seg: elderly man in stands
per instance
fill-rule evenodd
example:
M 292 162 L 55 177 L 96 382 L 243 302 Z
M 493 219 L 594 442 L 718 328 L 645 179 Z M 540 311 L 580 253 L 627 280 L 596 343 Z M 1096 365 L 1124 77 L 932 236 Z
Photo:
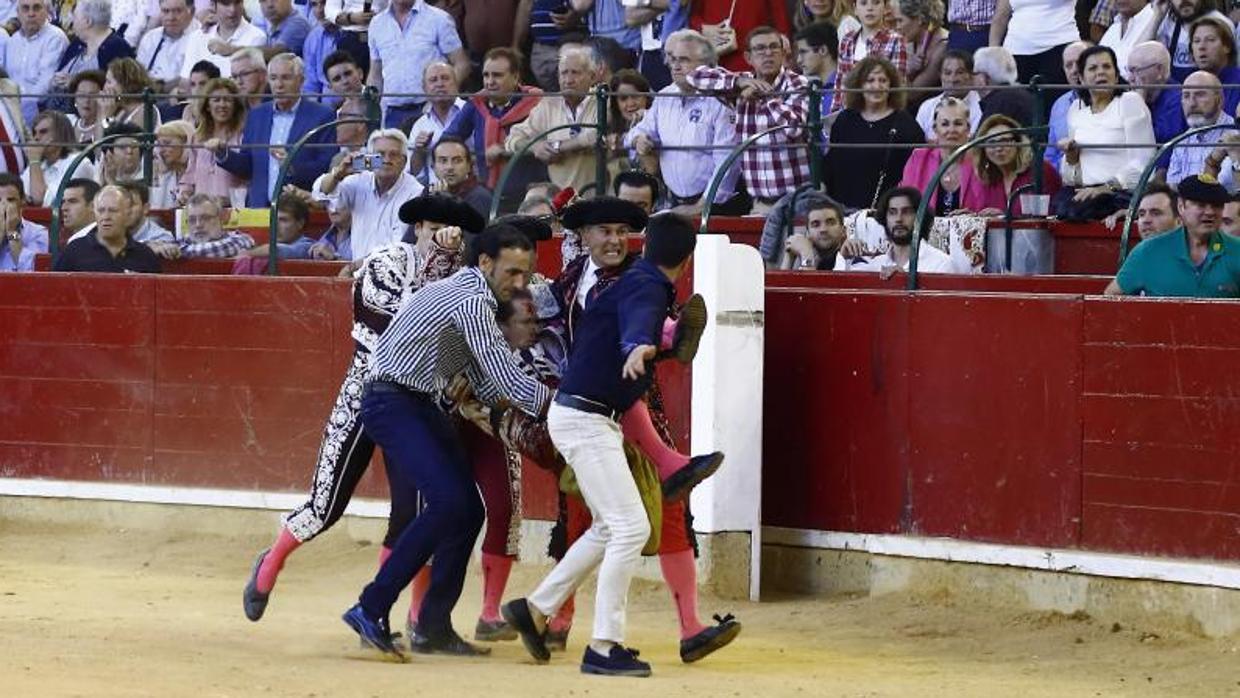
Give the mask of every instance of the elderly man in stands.
M 267 61 L 260 50 L 256 48 L 248 47 L 240 50 L 233 54 L 230 60 L 232 78 L 237 84 L 248 108 L 252 109 L 267 101 L 267 97 L 269 77 Z
M 48 232 L 46 228 L 26 220 L 23 215 L 25 196 L 24 188 L 21 181 L 16 175 L 0 171 L 0 272 L 19 272 L 34 271 L 35 255 L 48 252 Z
M 342 159 L 337 165 L 314 181 L 311 193 L 317 201 L 332 201 L 349 209 L 353 214 L 351 249 L 353 261 L 362 260 L 373 250 L 401 240 L 408 226 L 400 221 L 399 210 L 403 203 L 421 194 L 424 188 L 407 170 L 408 138 L 399 129 L 381 129 L 370 135 L 365 156 Z
M 883 193 L 876 206 L 877 218 L 883 228 L 888 247 L 886 252 L 872 258 L 848 258 L 843 255 L 838 255 L 835 270 L 878 272 L 883 279 L 888 279 L 897 272 L 906 272 L 911 258 L 913 235 L 916 212 L 921 200 L 921 191 L 912 187 L 895 187 Z M 933 222 L 933 212 L 927 208 L 921 231 L 922 240 L 918 247 L 918 271 L 925 273 L 958 273 L 958 266 L 949 255 L 934 247 L 926 241 Z
M 922 102 L 918 109 L 916 118 L 925 133 L 927 142 L 932 142 L 935 137 L 934 124 L 934 114 L 938 104 L 946 97 L 952 97 L 964 100 L 969 108 L 970 133 L 975 133 L 981 122 L 982 113 L 979 95 L 973 89 L 973 68 L 974 64 L 972 54 L 955 49 L 949 49 L 944 55 L 939 74 L 942 92 Z
M 1186 77 L 1181 92 L 1181 102 L 1185 121 L 1190 129 L 1206 126 L 1225 126 L 1233 123 L 1233 117 L 1224 111 L 1221 84 L 1216 76 L 1206 71 L 1198 71 Z M 1218 143 L 1226 130 L 1219 128 L 1187 137 L 1174 148 L 1166 175 L 1166 182 L 1175 187 L 1188 176 L 1201 173 L 1212 150 L 1209 146 Z
M 193 36 L 202 30 L 194 15 L 193 0 L 159 0 L 159 25 L 144 34 L 137 47 L 136 59 L 147 71 L 154 82 L 153 91 L 157 93 L 168 93 L 181 82 L 187 48 Z
M 718 97 L 737 112 L 736 130 L 742 140 L 776 126 L 787 127 L 760 140 L 757 148 L 747 150 L 742 157 L 742 172 L 750 193 L 754 198 L 753 213 L 766 213 L 785 194 L 809 180 L 809 158 L 806 149 L 792 146 L 801 144 L 808 111 L 808 79 L 786 68 L 785 37 L 772 27 L 756 27 L 745 39 L 746 59 L 754 72 L 735 73 L 721 67 L 699 66 L 685 80 L 696 90 L 720 93 Z
M 423 81 L 424 90 L 428 97 L 426 110 L 412 125 L 409 132 L 411 142 L 410 167 L 412 173 L 426 186 L 432 186 L 438 183 L 430 154 L 431 150 L 445 130 L 464 108 L 466 101 L 457 96 L 459 85 L 453 67 L 445 61 L 435 61 L 427 65 Z
M 1079 99 L 1077 92 L 1074 88 L 1059 96 L 1052 104 L 1048 125 L 1047 147 L 1044 152 L 1044 159 L 1058 169 L 1063 154 L 1057 147 L 1058 142 L 1066 137 L 1068 128 L 1067 123 L 1067 115 L 1070 109 Z M 1093 44 L 1088 41 L 1077 41 L 1067 45 L 1064 49 L 1062 55 L 1063 68 L 1069 84 L 1076 86 L 1081 85 L 1081 79 L 1078 60 L 1082 52 Z
M 18 84 L 22 93 L 28 95 L 40 95 L 49 93 L 53 76 L 69 41 L 64 31 L 49 22 L 48 4 L 51 0 L 16 0 L 20 29 L 3 44 L 3 65 L 10 78 Z M 22 99 L 21 108 L 23 117 L 27 123 L 31 122 L 38 112 L 39 97 L 31 96 Z
M 446 58 L 456 70 L 458 82 L 466 82 L 470 73 L 470 62 L 451 16 L 445 11 L 422 0 L 392 0 L 387 8 L 375 14 L 368 26 L 368 43 L 371 62 L 368 83 L 389 96 L 382 97 L 384 127 L 402 128 L 421 114 L 426 101 L 420 96 L 425 65 Z
M 1155 137 L 1157 143 L 1165 143 L 1187 129 L 1180 101 L 1179 91 L 1173 87 L 1161 86 L 1179 83 L 1171 77 L 1171 58 L 1166 46 L 1156 41 L 1146 41 L 1134 46 L 1128 57 L 1128 73 L 1132 84 L 1137 85 L 1151 115 Z M 1159 161 L 1158 170 L 1165 173 L 1170 163 L 1170 153 L 1166 153 Z
M 567 46 L 560 51 L 559 80 L 562 96 L 543 97 L 530 113 L 529 118 L 513 126 L 504 145 L 506 157 L 512 157 L 532 142 L 535 137 L 551 128 L 576 124 L 597 123 L 598 106 L 596 98 L 590 91 L 594 83 L 598 66 L 592 53 L 587 47 Z M 557 131 L 532 146 L 530 152 L 540 161 L 547 165 L 550 179 L 559 187 L 580 191 L 595 180 L 595 151 L 596 129 L 578 126 Z
M 255 246 L 254 238 L 238 231 L 225 231 L 223 227 L 225 220 L 225 209 L 217 198 L 204 194 L 196 194 L 189 199 L 186 215 L 189 233 L 176 242 L 158 242 L 150 244 L 151 249 L 159 256 L 166 259 L 195 258 L 232 258 Z
M 475 176 L 473 158 L 465 142 L 458 138 L 444 135 L 433 147 L 431 155 L 435 177 L 438 183 L 432 190 L 443 191 L 463 201 L 485 218 L 489 217 L 493 199 L 492 192 L 480 183 Z
M 994 114 L 1003 114 L 1015 120 L 1023 126 L 1031 126 L 1034 106 L 1034 100 L 1031 94 L 1017 85 L 1018 68 L 1014 57 L 1009 49 L 999 46 L 992 46 L 976 50 L 974 57 L 974 85 L 981 98 L 982 120 Z
M 109 185 L 101 190 L 94 200 L 95 216 L 98 222 L 88 233 L 69 242 L 55 264 L 54 271 L 109 273 L 159 273 L 161 269 L 160 259 L 152 249 L 133 238 L 125 224 L 128 209 L 127 196 L 118 186 Z
M 1171 297 L 1228 298 L 1240 297 L 1240 239 L 1220 232 L 1221 217 L 1224 206 L 1233 198 L 1214 178 L 1207 176 L 1190 176 L 1180 183 L 1178 209 L 1183 225 L 1169 233 L 1145 240 L 1132 250 L 1114 279 L 1105 290 L 1106 295 L 1141 295 Z
M 94 200 L 100 190 L 100 185 L 92 179 L 76 178 L 69 181 L 65 188 L 60 207 L 62 232 L 69 235 L 69 241 L 90 233 L 95 226 Z
M 671 34 L 665 43 L 664 54 L 674 82 L 658 92 L 665 97 L 655 99 L 640 121 L 626 134 L 624 144 L 643 156 L 658 155 L 660 174 L 668 190 L 669 203 L 684 215 L 696 216 L 702 212 L 706 190 L 714 172 L 738 143 L 734 110 L 719 100 L 701 93 L 689 83 L 689 75 L 700 67 L 714 67 L 717 61 L 714 47 L 706 37 L 697 31 L 686 29 Z M 738 172 L 734 166 L 727 173 L 714 197 L 714 212 L 726 215 L 743 215 L 748 205 L 739 197 L 734 197 Z

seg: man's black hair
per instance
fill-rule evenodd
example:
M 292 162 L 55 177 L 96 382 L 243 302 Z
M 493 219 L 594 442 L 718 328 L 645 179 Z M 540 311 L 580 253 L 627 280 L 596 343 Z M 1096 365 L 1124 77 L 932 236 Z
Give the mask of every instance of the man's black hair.
M 212 62 L 205 60 L 200 60 L 191 67 L 191 74 L 196 73 L 200 73 L 208 75 L 210 79 L 216 79 L 222 76 L 220 68 Z
M 127 193 L 136 197 L 141 205 L 145 206 L 150 203 L 150 188 L 141 180 L 129 179 L 115 182 L 117 186 Z
M 440 146 L 446 143 L 460 145 L 464 150 L 468 159 L 471 161 L 473 160 L 473 154 L 465 140 L 457 136 L 449 134 L 443 134 L 431 148 L 431 156 L 433 161 Z
M 514 249 L 526 251 L 534 251 L 534 244 L 519 229 L 511 225 L 502 223 L 497 223 L 489 226 L 473 239 L 472 244 L 468 245 L 465 262 L 466 266 L 477 267 L 483 254 L 493 259 L 498 259 L 502 251 L 506 249 Z
M 658 202 L 661 192 L 661 187 L 658 179 L 650 174 L 640 170 L 626 170 L 616 176 L 613 183 L 613 194 L 619 196 L 621 186 L 627 186 L 637 188 L 649 188 L 652 193 L 651 201 L 653 205 Z
M 17 189 L 19 201 L 25 201 L 25 188 L 21 178 L 17 175 L 7 172 L 0 172 L 0 188 L 7 187 L 12 187 Z
M 533 302 L 533 297 L 531 293 L 528 289 L 514 289 L 509 300 L 499 305 L 496 317 L 497 323 L 505 323 L 515 315 L 517 302 Z
M 959 49 L 949 49 L 944 53 L 943 60 L 944 62 L 950 59 L 957 60 L 964 64 L 969 73 L 973 71 L 974 62 L 972 53 Z
M 333 67 L 337 65 L 347 63 L 355 65 L 360 69 L 357 59 L 351 54 L 342 50 L 337 50 L 325 56 L 322 67 L 324 76 Z
M 907 197 L 915 210 L 920 205 L 922 197 L 921 191 L 914 187 L 902 186 L 890 189 L 881 195 L 876 206 L 875 218 L 882 226 L 885 232 L 887 228 L 887 214 L 892 198 Z M 921 229 L 922 240 L 927 239 L 934 220 L 934 213 L 931 207 L 927 207 Z
M 794 41 L 805 41 L 810 48 L 817 49 L 825 46 L 829 54 L 834 61 L 839 59 L 839 39 L 836 27 L 826 21 L 820 21 L 805 26 L 795 34 Z
M 663 212 L 650 217 L 645 230 L 644 258 L 655 265 L 666 268 L 676 267 L 687 259 L 693 252 L 696 244 L 696 231 L 687 218 L 671 212 Z
M 92 179 L 82 178 L 75 178 L 70 180 L 65 187 L 65 191 L 75 188 L 82 190 L 87 204 L 92 203 L 95 197 L 101 189 L 100 185 Z
M 1146 187 L 1141 196 L 1141 199 L 1151 195 L 1162 194 L 1167 196 L 1170 202 L 1171 211 L 1174 215 L 1177 211 L 1177 206 L 1179 198 L 1177 191 L 1175 189 L 1163 182 L 1153 182 Z

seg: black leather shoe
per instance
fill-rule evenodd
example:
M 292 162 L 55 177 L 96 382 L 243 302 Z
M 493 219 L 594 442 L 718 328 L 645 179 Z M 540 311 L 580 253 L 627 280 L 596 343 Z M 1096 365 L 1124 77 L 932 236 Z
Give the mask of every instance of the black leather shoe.
M 682 307 L 676 326 L 672 350 L 672 355 L 681 363 L 691 363 L 695 357 L 708 320 L 706 307 L 702 296 L 698 294 L 693 294 Z
M 257 577 L 264 560 L 270 549 L 266 549 L 259 553 L 253 567 L 252 572 L 243 592 L 243 607 L 246 617 L 251 621 L 257 622 L 263 615 L 269 599 L 270 594 L 259 592 L 257 588 Z
M 453 630 L 449 630 L 446 634 L 433 638 L 419 633 L 410 638 L 410 647 L 411 651 L 422 654 L 445 654 L 457 656 L 485 656 L 491 653 L 491 648 L 478 647 L 467 642 L 463 639 Z
M 359 603 L 350 608 L 342 617 L 343 621 L 358 634 L 366 646 L 380 651 L 385 659 L 404 663 L 407 659 L 393 640 L 400 635 L 391 633 L 386 619 L 377 619 L 369 617 Z
M 649 677 L 652 673 L 650 664 L 638 659 L 639 653 L 636 649 L 627 648 L 617 644 L 611 647 L 608 655 L 601 655 L 590 647 L 586 646 L 581 667 L 581 673 L 598 675 L 639 677 Z
M 525 647 L 532 657 L 539 663 L 547 663 L 550 659 L 550 654 L 545 641 L 545 633 L 539 633 L 534 623 L 527 599 L 521 598 L 505 603 L 500 609 L 506 623 L 518 632 Z
M 740 633 L 742 626 L 732 615 L 721 616 L 717 615 L 713 616 L 717 624 L 702 631 L 691 637 L 681 641 L 680 646 L 680 654 L 683 662 L 691 663 L 701 659 L 732 642 Z
M 708 454 L 692 457 L 687 465 L 671 474 L 662 484 L 663 497 L 665 501 L 676 501 L 686 498 L 694 487 L 715 473 L 721 465 L 724 459 L 724 455 L 721 451 Z

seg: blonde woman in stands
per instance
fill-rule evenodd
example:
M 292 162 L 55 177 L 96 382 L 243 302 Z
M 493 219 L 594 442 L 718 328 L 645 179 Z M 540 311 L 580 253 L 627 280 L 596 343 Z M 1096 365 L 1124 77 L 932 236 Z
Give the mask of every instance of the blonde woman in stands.
M 205 105 L 200 107 L 200 119 L 192 141 L 197 145 L 205 144 L 209 141 L 216 141 L 239 146 L 247 111 L 246 101 L 240 97 L 240 89 L 236 83 L 226 78 L 211 79 L 204 87 Z M 245 204 L 246 181 L 232 174 L 217 164 L 212 152 L 207 148 L 193 148 L 189 166 L 183 181 L 197 193 L 203 193 L 231 202 L 234 207 L 241 207 Z
M 189 182 L 187 176 L 191 153 L 187 146 L 193 141 L 194 129 L 188 121 L 177 120 L 161 125 L 155 132 L 155 155 L 156 171 L 150 194 L 151 207 L 157 209 L 171 209 L 183 207 L 195 190 L 193 184 Z
M 945 158 L 970 139 L 970 109 L 968 103 L 957 97 L 944 97 L 936 106 L 933 116 L 934 144 L 914 150 L 903 168 L 901 185 L 914 187 L 924 192 Z M 935 190 L 930 193 L 931 203 L 937 216 L 944 216 L 969 207 L 970 203 L 963 200 L 966 185 L 975 177 L 971 153 L 954 162 L 940 179 Z
M 836 29 L 837 35 L 842 37 L 846 34 L 861 28 L 861 24 L 854 15 L 853 0 L 801 0 L 799 9 L 794 18 L 794 27 L 798 30 L 816 22 L 828 22 Z
M 1034 156 L 1028 136 L 1013 133 L 1009 136 L 997 135 L 978 151 L 975 168 L 976 176 L 971 178 L 963 194 L 966 206 L 984 216 L 1003 216 L 1009 196 L 1013 191 L 1033 181 Z M 997 114 L 986 119 L 978 129 L 977 138 L 1019 129 L 1020 125 L 1008 116 Z M 1050 163 L 1043 160 L 1039 163 L 1043 170 L 1043 193 L 1054 196 L 1062 186 L 1059 174 Z M 1017 216 L 1024 215 L 1019 198 L 1014 203 L 1013 213 Z
M 107 68 L 102 94 L 112 98 L 102 100 L 102 112 L 106 125 L 117 123 L 130 123 L 138 126 L 145 131 L 152 131 L 160 125 L 159 110 L 153 110 L 154 116 L 153 122 L 148 124 L 142 96 L 143 91 L 152 86 L 149 74 L 137 61 L 131 58 L 121 58 L 113 61 Z

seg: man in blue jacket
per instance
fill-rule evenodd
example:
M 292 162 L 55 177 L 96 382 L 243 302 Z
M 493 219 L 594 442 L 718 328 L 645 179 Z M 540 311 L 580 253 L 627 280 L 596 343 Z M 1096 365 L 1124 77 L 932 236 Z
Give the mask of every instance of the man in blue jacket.
M 251 208 L 268 208 L 275 197 L 272 190 L 289 147 L 314 128 L 334 120 L 334 112 L 330 108 L 312 100 L 300 98 L 305 73 L 303 60 L 289 52 L 273 57 L 269 64 L 269 79 L 273 100 L 257 105 L 247 116 L 240 149 L 231 150 L 220 139 L 210 139 L 203 145 L 215 151 L 217 164 L 237 176 L 249 179 L 246 207 Z M 332 157 L 337 152 L 335 127 L 319 131 L 296 155 L 285 181 L 305 190 L 310 190 L 316 177 L 329 169 Z M 250 146 L 271 144 L 270 149 Z

